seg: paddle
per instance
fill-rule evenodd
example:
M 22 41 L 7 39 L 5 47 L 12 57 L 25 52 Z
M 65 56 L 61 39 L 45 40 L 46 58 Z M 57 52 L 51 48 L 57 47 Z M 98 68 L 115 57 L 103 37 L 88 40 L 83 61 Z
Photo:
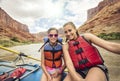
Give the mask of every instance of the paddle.
M 11 49 L 1 46 L 0 45 L 0 49 L 1 49 L 14 53 L 12 54 L 17 54 L 17 55 L 26 57 L 37 61 L 41 61 L 41 60 L 34 58 L 30 56 L 23 54 L 25 53 L 15 51 Z

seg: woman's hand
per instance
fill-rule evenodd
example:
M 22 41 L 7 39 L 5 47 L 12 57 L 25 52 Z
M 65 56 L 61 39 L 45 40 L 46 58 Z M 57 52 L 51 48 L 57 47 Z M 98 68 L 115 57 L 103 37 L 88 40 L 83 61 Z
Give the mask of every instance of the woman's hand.
M 52 77 L 49 75 L 47 76 L 48 80 L 48 81 L 52 81 Z
M 59 76 L 60 72 L 59 70 L 56 70 L 54 74 L 53 72 L 52 76 L 51 74 L 52 78 L 55 78 Z

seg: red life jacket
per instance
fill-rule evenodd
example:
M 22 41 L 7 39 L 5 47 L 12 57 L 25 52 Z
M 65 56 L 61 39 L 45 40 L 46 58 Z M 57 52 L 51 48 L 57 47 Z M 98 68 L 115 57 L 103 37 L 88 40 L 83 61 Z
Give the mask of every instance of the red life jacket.
M 4 81 L 9 75 L 8 73 L 2 73 L 4 74 L 0 75 L 0 81 Z
M 62 61 L 61 57 L 63 53 L 62 50 L 62 45 L 58 43 L 53 47 L 54 46 L 51 46 L 48 42 L 44 47 L 44 51 L 45 61 L 45 65 L 52 68 L 57 68 L 61 66 L 62 65 Z
M 18 78 L 19 78 L 26 72 L 26 68 L 20 67 L 18 68 L 17 69 L 13 71 L 14 72 L 10 74 L 10 78 L 11 77 L 15 78 L 13 77 Z
M 84 37 L 80 36 L 75 40 L 72 40 L 68 42 L 69 46 L 69 53 L 75 68 L 78 69 L 83 69 L 88 68 L 94 66 L 98 64 L 103 64 L 104 61 L 103 60 L 98 51 L 91 43 L 86 40 L 85 39 Z
M 1 80 L 0 78 L 0 81 L 16 81 L 16 79 L 19 79 L 23 74 L 24 76 L 25 71 L 26 73 L 26 68 L 20 67 L 16 69 L 8 76 L 7 74 L 7 77 L 1 77 L 4 79 Z

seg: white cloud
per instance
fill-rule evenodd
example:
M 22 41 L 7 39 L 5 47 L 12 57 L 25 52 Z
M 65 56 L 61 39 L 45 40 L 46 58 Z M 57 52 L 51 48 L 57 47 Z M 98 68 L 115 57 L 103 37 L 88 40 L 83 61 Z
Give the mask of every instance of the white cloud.
M 96 6 L 101 0 L 13 0 L 0 0 L 0 7 L 6 11 L 12 18 L 24 24 L 27 24 L 29 26 L 30 32 L 35 32 L 44 31 L 50 27 L 62 27 L 63 24 L 69 21 L 73 21 L 77 26 L 79 26 L 86 21 L 87 15 L 87 10 Z

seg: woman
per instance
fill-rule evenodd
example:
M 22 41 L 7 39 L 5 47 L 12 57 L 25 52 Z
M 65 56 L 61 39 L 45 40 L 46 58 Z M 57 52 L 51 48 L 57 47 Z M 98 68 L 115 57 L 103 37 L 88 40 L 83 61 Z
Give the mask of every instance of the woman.
M 120 44 L 113 43 L 103 40 L 99 38 L 94 35 L 88 33 L 80 35 L 79 37 L 79 35 L 74 24 L 71 22 L 67 22 L 69 23 L 66 23 L 63 27 L 67 41 L 67 43 L 63 45 L 64 58 L 65 58 L 66 65 L 68 69 L 69 72 L 67 76 L 64 80 L 65 81 L 109 81 L 108 76 L 108 71 L 105 65 L 104 66 L 104 62 L 98 51 L 92 44 L 92 43 L 105 49 L 112 52 L 120 54 Z
M 42 81 L 60 81 L 61 79 L 61 74 L 65 68 L 65 65 L 62 66 L 62 56 L 63 52 L 62 51 L 62 47 L 61 43 L 58 38 L 58 30 L 54 28 L 50 28 L 48 31 L 48 37 L 47 41 L 44 45 L 41 50 L 41 65 L 43 70 L 43 74 L 41 80 Z

